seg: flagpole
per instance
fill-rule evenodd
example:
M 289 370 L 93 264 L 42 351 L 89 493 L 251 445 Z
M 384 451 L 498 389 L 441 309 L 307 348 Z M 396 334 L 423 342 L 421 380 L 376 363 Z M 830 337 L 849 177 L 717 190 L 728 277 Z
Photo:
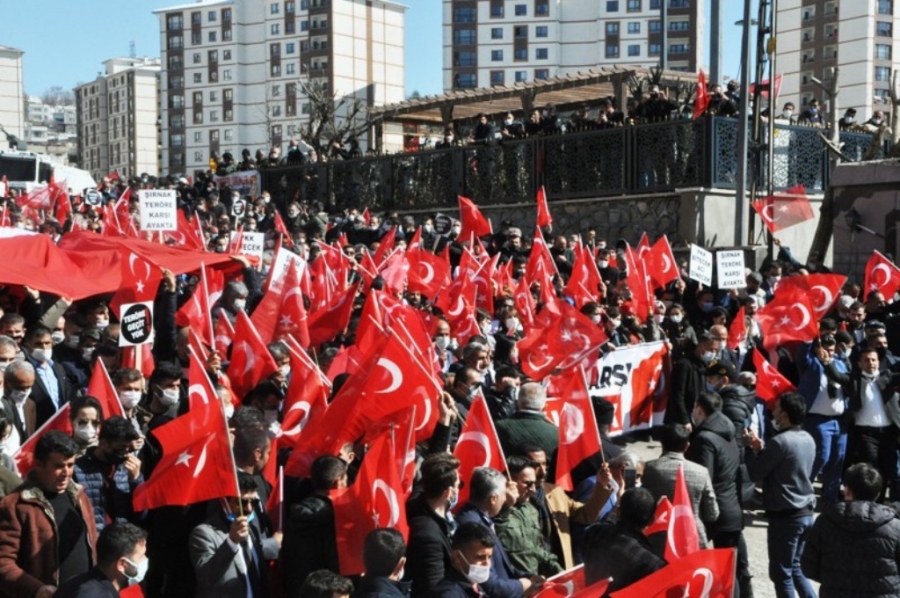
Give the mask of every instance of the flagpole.
M 279 526 L 278 531 L 283 531 L 284 525 L 284 466 L 279 466 L 278 490 L 279 496 Z M 274 456 L 269 458 L 275 458 Z
M 583 366 L 579 363 L 578 369 L 584 382 L 584 386 L 588 393 L 587 398 L 590 409 L 590 413 L 595 422 L 595 429 L 597 432 L 598 443 L 600 448 L 601 463 L 607 463 L 604 450 L 603 451 L 602 436 L 599 430 L 599 426 L 596 420 L 596 415 L 594 412 L 592 403 L 589 392 L 589 387 L 586 375 Z
M 495 425 L 494 426 L 493 418 L 487 405 L 487 403 L 481 388 L 479 388 L 479 395 L 476 399 L 480 398 L 484 404 L 484 408 L 487 414 L 487 418 L 493 434 L 493 438 L 498 438 Z M 501 459 L 506 467 L 504 472 L 508 481 L 512 481 L 507 462 L 502 446 L 498 442 L 498 446 Z

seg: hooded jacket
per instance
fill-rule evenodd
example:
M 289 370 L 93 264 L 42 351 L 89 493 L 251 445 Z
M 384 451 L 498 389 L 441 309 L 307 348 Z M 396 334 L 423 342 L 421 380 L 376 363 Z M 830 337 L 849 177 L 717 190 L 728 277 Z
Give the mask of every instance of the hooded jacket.
M 819 597 L 824 598 L 839 598 L 855 596 L 865 596 L 869 598 L 900 597 L 900 522 L 895 511 L 887 507 L 868 501 L 848 501 L 827 506 L 811 528 L 801 560 L 802 570 L 806 576 L 821 583 Z

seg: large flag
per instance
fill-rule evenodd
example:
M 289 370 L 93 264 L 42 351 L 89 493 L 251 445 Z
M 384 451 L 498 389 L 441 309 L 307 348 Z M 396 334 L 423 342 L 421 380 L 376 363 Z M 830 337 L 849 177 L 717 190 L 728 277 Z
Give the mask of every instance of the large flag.
M 752 206 L 769 229 L 773 234 L 786 228 L 814 218 L 815 216 L 803 185 L 799 185 L 788 189 L 783 192 L 753 201 Z
M 759 324 L 764 346 L 768 348 L 774 348 L 790 341 L 797 341 L 806 342 L 814 340 L 819 335 L 818 322 L 815 317 L 815 311 L 811 303 L 809 295 L 797 289 L 791 289 L 787 292 L 777 292 L 773 300 L 757 311 L 756 318 Z
M 541 186 L 538 190 L 536 199 L 537 203 L 537 213 L 536 222 L 537 226 L 542 228 L 551 224 L 553 220 L 549 210 L 546 193 L 544 186 Z
M 96 398 L 101 404 L 103 411 L 102 415 L 104 419 L 114 416 L 124 416 L 124 411 L 119 399 L 118 394 L 109 376 L 108 372 L 102 359 L 98 358 L 95 362 L 89 384 L 87 388 L 87 395 Z
M 227 374 L 238 397 L 242 398 L 255 386 L 261 381 L 278 371 L 278 367 L 250 319 L 243 310 L 238 310 L 235 322 L 235 339 Z
M 518 343 L 520 361 L 523 371 L 535 380 L 539 380 L 550 374 L 557 367 L 566 368 L 576 365 L 591 354 L 595 354 L 599 348 L 607 339 L 607 335 L 586 316 L 564 301 L 557 301 L 551 306 L 545 306 L 544 310 L 556 310 L 558 315 L 550 314 L 547 323 L 542 326 L 536 326 L 532 332 Z M 544 315 L 543 310 L 539 317 Z
M 492 233 L 492 228 L 491 223 L 481 212 L 471 199 L 459 195 L 458 198 L 461 225 L 461 229 L 458 239 L 467 239 L 471 232 L 476 237 L 480 237 L 488 235 Z
M 674 496 L 672 503 L 672 510 L 669 518 L 668 533 L 664 556 L 667 561 L 671 563 L 678 559 L 700 550 L 699 541 L 699 534 L 691 500 L 684 476 L 683 466 L 679 465 L 676 475 Z
M 355 483 L 349 488 L 332 492 L 331 496 L 334 506 L 335 529 L 340 573 L 344 575 L 356 575 L 364 572 L 363 555 L 363 546 L 366 535 L 376 528 L 393 528 L 401 532 L 405 539 L 409 533 L 405 512 L 405 498 L 390 433 L 384 433 L 373 443 L 366 454 Z
M 526 265 L 526 271 L 525 275 L 530 283 L 538 283 L 542 286 L 542 291 L 547 288 L 552 288 L 552 279 L 558 272 L 553 258 L 539 228 L 536 227 L 528 261 Z
M 699 72 L 696 87 L 692 118 L 696 119 L 703 115 L 706 111 L 710 102 L 710 98 L 707 87 L 707 78 L 702 68 Z
M 575 258 L 572 269 L 572 273 L 565 287 L 565 294 L 575 302 L 575 306 L 579 309 L 588 302 L 597 301 L 600 294 L 599 285 L 602 281 L 599 271 L 590 248 L 584 245 L 579 241 L 577 246 L 574 250 Z
M 191 408 L 188 412 L 157 428 L 152 433 L 160 444 L 162 456 L 148 479 L 134 490 L 133 503 L 136 511 L 171 505 L 185 505 L 218 498 L 239 496 L 236 471 L 230 445 L 227 424 L 221 402 L 212 390 L 213 386 L 201 366 L 199 374 L 194 367 L 189 373 L 190 397 Z
M 162 270 L 158 265 L 130 250 L 123 248 L 121 252 L 119 263 L 121 268 L 121 286 L 110 302 L 110 308 L 117 316 L 121 316 L 119 310 L 121 305 L 131 303 L 153 301 L 155 297 L 162 278 Z
M 900 269 L 894 263 L 881 253 L 875 250 L 867 263 L 865 272 L 864 293 L 864 299 L 868 297 L 868 294 L 874 291 L 880 291 L 884 296 L 886 300 L 890 301 L 900 288 Z
M 629 586 L 610 594 L 610 598 L 663 598 L 676 597 L 732 598 L 734 589 L 735 571 L 735 550 L 730 548 L 702 550 L 670 563 L 665 567 Z
M 840 295 L 840 291 L 848 277 L 837 274 L 810 274 L 785 277 L 778 283 L 776 294 L 785 292 L 793 293 L 795 289 L 801 294 L 808 294 L 816 319 L 821 320 L 830 310 Z M 897 283 L 900 284 L 900 276 Z
M 775 403 L 780 395 L 789 392 L 795 392 L 796 388 L 773 366 L 769 363 L 761 351 L 757 348 L 753 353 L 753 362 L 756 369 L 757 377 L 756 393 L 759 398 L 763 400 L 770 409 L 774 408 Z
M 583 369 L 579 364 L 574 370 L 570 370 L 569 384 L 563 394 L 565 401 L 560 414 L 559 427 L 559 448 L 557 453 L 556 474 L 556 483 L 567 491 L 572 491 L 574 487 L 571 473 L 580 462 L 602 450 L 600 436 Z
M 494 425 L 485 400 L 480 394 L 472 403 L 467 417 L 454 450 L 454 454 L 460 462 L 458 472 L 460 480 L 466 482 L 460 487 L 457 506 L 461 507 L 468 500 L 469 492 L 469 484 L 474 468 L 489 466 L 501 472 L 506 470 L 505 460 Z
M 72 428 L 69 416 L 71 403 L 67 403 L 27 439 L 20 439 L 22 443 L 19 448 L 12 456 L 16 463 L 16 467 L 23 478 L 27 475 L 33 465 L 34 451 L 38 440 L 44 434 L 51 431 L 60 431 L 71 437 L 72 432 Z

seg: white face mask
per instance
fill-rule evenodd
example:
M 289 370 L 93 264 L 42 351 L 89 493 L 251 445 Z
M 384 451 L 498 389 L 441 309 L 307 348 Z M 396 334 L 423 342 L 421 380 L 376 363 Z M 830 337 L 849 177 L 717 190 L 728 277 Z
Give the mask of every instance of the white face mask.
M 133 563 L 130 559 L 126 559 L 129 565 L 133 566 L 137 571 L 132 575 L 125 574 L 128 581 L 128 585 L 131 586 L 139 584 L 144 578 L 149 568 L 149 558 L 144 558 L 144 560 L 137 564 Z
M 468 568 L 467 578 L 471 583 L 478 584 L 486 583 L 490 577 L 490 565 L 473 565 L 468 563 L 464 556 L 463 559 L 466 563 Z
M 235 310 L 244 311 L 246 307 L 246 299 L 235 299 L 233 303 L 233 304 Z
M 449 347 L 451 339 L 449 336 L 439 336 L 434 339 L 435 346 L 440 350 L 445 351 Z
M 591 315 L 590 317 L 591 321 L 595 324 L 599 324 L 600 323 L 602 319 L 602 315 Z
M 608 260 L 597 260 L 597 266 L 600 270 L 601 269 L 607 268 L 609 264 Z
M 770 421 L 772 427 L 776 432 L 780 432 L 782 429 L 781 425 L 777 422 L 776 418 L 772 418 Z
M 230 403 L 224 406 L 224 412 L 226 419 L 230 419 L 234 414 L 235 408 L 233 404 Z
M 670 321 L 671 321 L 676 324 L 680 324 L 683 320 L 683 316 L 679 314 L 674 314 L 669 317 Z
M 141 391 L 137 390 L 124 390 L 119 395 L 120 401 L 124 409 L 133 409 L 139 402 L 142 395 Z
M 162 405 L 169 407 L 175 405 L 178 401 L 180 397 L 180 391 L 177 389 L 173 389 L 162 389 L 159 396 L 159 400 Z
M 9 390 L 8 396 L 13 403 L 20 405 L 30 396 L 32 388 L 30 388 L 26 390 Z
M 110 320 L 107 319 L 103 320 L 99 320 L 95 323 L 95 327 L 100 329 L 104 329 L 108 327 L 109 325 L 109 321 Z
M 287 364 L 279 366 L 279 371 L 284 377 L 288 377 L 289 376 L 291 372 L 291 368 L 290 364 Z
M 57 330 L 51 333 L 51 338 L 53 345 L 57 345 L 63 342 L 66 338 L 65 332 Z
M 705 363 L 710 363 L 715 357 L 715 353 L 710 351 L 701 354 L 701 360 Z
M 517 318 L 512 317 L 506 319 L 505 324 L 509 331 L 516 331 L 519 326 L 519 322 Z
M 83 348 L 82 351 L 82 359 L 86 362 L 90 362 L 94 352 L 94 347 L 89 347 L 91 348 Z
M 789 120 L 792 116 L 793 112 L 792 110 L 784 110 L 782 114 L 784 118 L 788 118 Z
M 52 358 L 52 349 L 36 348 L 32 350 L 31 355 L 35 360 L 41 363 L 49 362 Z
M 663 322 L 665 318 L 664 314 L 656 314 L 654 317 L 655 320 L 658 324 Z
M 88 444 L 94 440 L 97 436 L 97 429 L 90 424 L 85 424 L 76 427 L 74 431 L 74 437 L 78 440 L 85 444 Z
M 426 223 L 423 227 L 423 231 L 430 234 L 434 231 L 434 229 L 433 225 L 427 224 Z

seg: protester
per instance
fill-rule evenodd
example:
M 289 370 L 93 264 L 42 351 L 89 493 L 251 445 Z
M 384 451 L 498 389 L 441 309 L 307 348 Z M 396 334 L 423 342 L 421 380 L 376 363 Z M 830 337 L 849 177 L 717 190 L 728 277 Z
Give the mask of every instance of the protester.
M 401 533 L 394 529 L 379 528 L 369 533 L 366 538 L 364 549 L 365 574 L 360 583 L 359 588 L 353 593 L 353 598 L 387 598 L 392 597 L 403 598 L 409 595 L 411 583 L 402 581 L 403 572 L 406 559 L 405 555 L 406 547 Z
M 150 563 L 146 556 L 147 532 L 131 523 L 113 523 L 102 530 L 97 540 L 97 566 L 89 572 L 70 579 L 61 585 L 53 598 L 112 598 L 118 596 L 125 589 L 141 583 Z

